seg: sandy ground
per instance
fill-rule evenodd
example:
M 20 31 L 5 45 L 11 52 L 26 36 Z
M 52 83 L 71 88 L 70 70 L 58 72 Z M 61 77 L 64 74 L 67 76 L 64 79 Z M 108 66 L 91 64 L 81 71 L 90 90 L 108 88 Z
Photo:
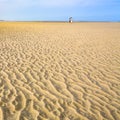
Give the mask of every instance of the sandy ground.
M 22 22 L 0 22 L 0 120 L 120 120 L 120 23 L 71 23 L 73 24 L 65 23 L 56 23 Z

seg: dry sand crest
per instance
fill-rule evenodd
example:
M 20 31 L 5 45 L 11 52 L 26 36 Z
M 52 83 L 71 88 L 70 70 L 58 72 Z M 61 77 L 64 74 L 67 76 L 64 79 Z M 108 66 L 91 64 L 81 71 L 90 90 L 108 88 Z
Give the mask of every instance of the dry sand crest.
M 0 120 L 120 120 L 120 23 L 75 23 L 71 24 L 65 23 L 50 23 L 28 22 L 1 22 L 0 25 Z

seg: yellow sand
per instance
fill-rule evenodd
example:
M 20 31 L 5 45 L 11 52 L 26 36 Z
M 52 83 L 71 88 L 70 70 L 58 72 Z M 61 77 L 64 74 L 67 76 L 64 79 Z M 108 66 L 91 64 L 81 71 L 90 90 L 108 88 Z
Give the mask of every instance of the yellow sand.
M 120 23 L 71 23 L 73 24 L 65 23 L 20 22 L 0 22 L 0 120 L 120 120 Z

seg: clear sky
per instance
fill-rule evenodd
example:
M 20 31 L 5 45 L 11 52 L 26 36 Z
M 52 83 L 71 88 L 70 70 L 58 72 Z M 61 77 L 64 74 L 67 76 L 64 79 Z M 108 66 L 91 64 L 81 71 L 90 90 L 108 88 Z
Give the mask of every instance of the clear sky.
M 72 16 L 74 21 L 120 21 L 120 0 L 0 0 L 0 20 L 28 20 L 33 21 L 31 20 L 38 21 L 67 21 L 70 16 Z

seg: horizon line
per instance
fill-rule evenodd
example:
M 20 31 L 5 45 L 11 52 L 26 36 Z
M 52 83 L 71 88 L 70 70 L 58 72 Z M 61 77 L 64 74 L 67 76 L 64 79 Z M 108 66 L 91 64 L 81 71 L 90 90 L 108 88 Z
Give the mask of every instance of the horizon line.
M 0 22 L 68 22 L 70 21 L 64 20 L 0 20 Z M 72 21 L 75 22 L 120 22 L 120 20 L 116 21 L 113 21 L 109 20 L 111 21 L 107 20 L 99 20 L 101 21 L 97 20 L 87 20 L 89 21 L 85 20 L 80 20 L 82 21 L 78 20 L 73 21 L 75 20 Z

